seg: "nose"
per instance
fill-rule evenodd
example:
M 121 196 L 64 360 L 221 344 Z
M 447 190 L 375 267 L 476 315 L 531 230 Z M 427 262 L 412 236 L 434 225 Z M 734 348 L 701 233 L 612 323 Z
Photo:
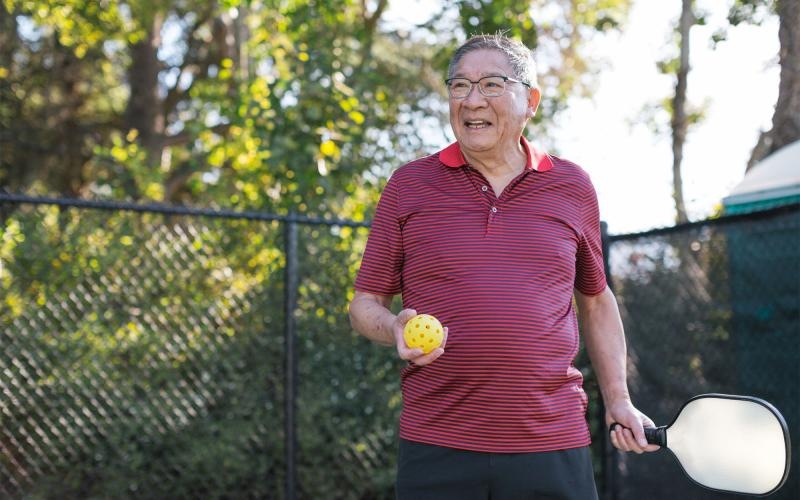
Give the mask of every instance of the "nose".
M 481 93 L 479 88 L 479 84 L 474 83 L 466 97 L 464 97 L 462 102 L 469 107 L 480 107 L 486 104 L 486 97 Z

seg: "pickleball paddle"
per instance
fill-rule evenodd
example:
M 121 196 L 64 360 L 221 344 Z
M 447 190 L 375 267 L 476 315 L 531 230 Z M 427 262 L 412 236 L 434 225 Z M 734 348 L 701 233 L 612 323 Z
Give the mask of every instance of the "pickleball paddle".
M 766 401 L 755 397 L 719 394 L 704 394 L 692 398 L 686 402 L 669 425 L 644 429 L 648 442 L 669 449 L 677 459 L 686 474 L 697 484 L 716 491 L 761 496 L 769 495 L 779 489 L 787 479 L 791 458 L 790 438 L 785 420 L 777 409 Z M 619 424 L 613 423 L 610 429 Z

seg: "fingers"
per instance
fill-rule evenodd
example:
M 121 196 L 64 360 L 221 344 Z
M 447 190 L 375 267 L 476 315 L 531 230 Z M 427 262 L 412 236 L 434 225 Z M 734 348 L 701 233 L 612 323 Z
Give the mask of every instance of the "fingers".
M 423 366 L 431 363 L 440 357 L 444 352 L 443 348 L 439 347 L 434 349 L 428 354 L 424 354 L 415 358 L 410 359 L 411 362 L 419 366 Z M 414 350 L 419 351 L 418 348 Z
M 440 347 L 434 349 L 430 352 L 414 358 L 410 359 L 410 361 L 417 365 L 422 366 L 426 365 L 431 363 L 440 357 L 445 352 L 444 349 L 447 340 L 448 328 L 444 327 L 443 329 L 444 333 L 443 339 Z M 422 351 L 418 349 L 414 349 L 411 351 L 418 351 L 422 354 Z
M 644 431 L 644 427 L 656 427 L 653 421 L 634 407 L 627 398 L 609 405 L 607 416 L 607 421 L 610 425 L 609 432 L 611 443 L 619 450 L 627 452 L 634 452 L 639 454 L 660 449 L 659 445 L 648 444 Z
M 431 363 L 440 357 L 444 352 L 444 348 L 447 341 L 448 327 L 443 328 L 444 333 L 441 345 L 426 354 L 422 349 L 416 348 L 409 348 L 406 344 L 401 331 L 397 338 L 397 349 L 399 357 L 404 360 L 409 361 L 419 366 L 423 366 Z M 403 325 L 417 313 L 413 310 L 407 309 L 398 314 L 398 319 Z M 408 310 L 409 314 L 405 314 Z
M 661 448 L 658 445 L 648 444 L 644 435 L 643 427 L 637 425 L 638 429 L 633 429 L 625 427 L 615 422 L 610 428 L 610 438 L 613 446 L 622 451 L 629 452 L 633 452 L 639 454 L 646 452 L 656 451 Z M 646 427 L 655 427 L 655 425 L 651 420 L 647 419 L 643 421 Z M 642 434 L 637 436 L 637 430 Z
M 636 447 L 636 441 L 631 430 L 618 424 L 611 433 L 611 442 L 617 450 L 628 451 L 635 451 Z
M 646 438 L 644 434 L 643 425 L 640 421 L 638 424 L 631 429 L 636 444 L 643 452 L 646 445 L 647 447 L 647 442 Z
M 405 309 L 398 313 L 397 318 L 400 323 L 401 328 L 412 318 L 417 315 L 416 310 L 412 309 Z
M 643 452 L 650 452 L 659 450 L 660 446 L 653 444 L 648 443 L 647 439 L 644 433 L 644 427 L 651 428 L 655 428 L 656 424 L 652 420 L 643 414 L 639 417 L 642 425 L 641 430 L 641 439 L 637 436 L 637 442 L 642 448 Z
M 416 348 L 408 348 L 403 341 L 403 345 L 398 345 L 398 353 L 400 358 L 421 366 L 429 364 L 439 358 L 444 353 L 444 349 L 441 347 L 436 348 L 426 354 L 422 349 Z
M 646 445 L 642 445 L 635 436 L 631 429 L 618 425 L 611 432 L 611 440 L 613 445 L 622 451 L 629 452 L 633 452 L 640 454 L 645 451 Z
M 401 337 L 398 343 L 397 349 L 399 357 L 404 360 L 411 361 L 417 358 L 421 357 L 425 354 L 422 349 L 418 348 L 409 348 Z
M 399 357 L 404 360 L 410 360 L 424 354 L 422 350 L 417 348 L 411 350 L 407 345 L 403 336 L 403 331 L 406 323 L 417 314 L 414 309 L 404 309 L 397 314 L 393 328 L 394 328 L 394 334 Z

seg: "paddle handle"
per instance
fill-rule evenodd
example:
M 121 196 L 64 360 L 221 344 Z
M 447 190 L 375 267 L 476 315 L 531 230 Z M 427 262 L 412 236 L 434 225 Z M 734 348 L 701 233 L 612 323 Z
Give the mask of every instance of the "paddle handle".
M 659 427 L 645 427 L 644 430 L 645 437 L 648 443 L 657 445 L 663 447 L 667 447 L 667 435 L 666 430 L 667 426 L 661 426 Z M 610 425 L 609 432 L 614 430 L 616 426 L 620 426 L 621 424 L 615 422 Z
M 654 427 L 656 428 L 646 427 L 644 428 L 644 432 L 647 442 L 651 444 L 655 444 L 662 447 L 667 447 L 667 439 L 666 426 Z

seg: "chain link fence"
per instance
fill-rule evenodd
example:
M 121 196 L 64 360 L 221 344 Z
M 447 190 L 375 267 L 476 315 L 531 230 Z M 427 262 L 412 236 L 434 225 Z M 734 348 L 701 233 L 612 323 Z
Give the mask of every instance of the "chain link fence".
M 711 392 L 757 396 L 770 402 L 783 413 L 794 441 L 792 471 L 786 484 L 773 498 L 800 499 L 797 465 L 800 434 L 800 206 L 796 205 L 770 211 L 714 220 L 636 235 L 611 237 L 609 257 L 613 283 L 625 325 L 629 354 L 629 382 L 634 403 L 660 425 L 669 424 L 684 402 L 694 395 Z M 733 498 L 728 494 L 712 493 L 688 481 L 674 458 L 665 452 L 641 455 L 614 455 L 616 473 L 608 497 L 623 500 Z
M 127 210 L 132 207 L 94 204 L 91 209 L 45 203 L 2 204 L 0 337 L 0 498 L 391 498 L 398 399 L 397 362 L 389 351 L 360 340 L 352 331 L 345 315 L 353 277 L 367 234 L 365 227 L 346 227 L 306 221 L 298 232 L 298 255 L 286 255 L 286 221 L 211 211 Z M 296 366 L 286 367 L 286 260 L 295 261 L 293 327 Z M 286 379 L 290 369 L 298 374 L 291 388 Z
M 392 350 L 372 345 L 352 332 L 345 313 L 367 232 L 365 225 L 218 212 L 93 204 L 17 201 L 0 205 L 0 346 L 0 498 L 153 498 L 392 499 L 399 410 L 399 363 Z M 793 436 L 798 436 L 799 233 L 798 208 L 714 221 L 643 234 L 609 238 L 610 275 L 621 305 L 629 341 L 631 384 L 636 404 L 660 424 L 667 423 L 683 401 L 700 392 L 746 393 L 766 398 L 785 414 Z M 627 456 L 607 452 L 597 388 L 583 352 L 577 361 L 587 377 L 599 488 L 607 499 L 714 498 L 690 483 L 667 453 Z M 778 498 L 797 498 L 798 483 L 794 472 Z

